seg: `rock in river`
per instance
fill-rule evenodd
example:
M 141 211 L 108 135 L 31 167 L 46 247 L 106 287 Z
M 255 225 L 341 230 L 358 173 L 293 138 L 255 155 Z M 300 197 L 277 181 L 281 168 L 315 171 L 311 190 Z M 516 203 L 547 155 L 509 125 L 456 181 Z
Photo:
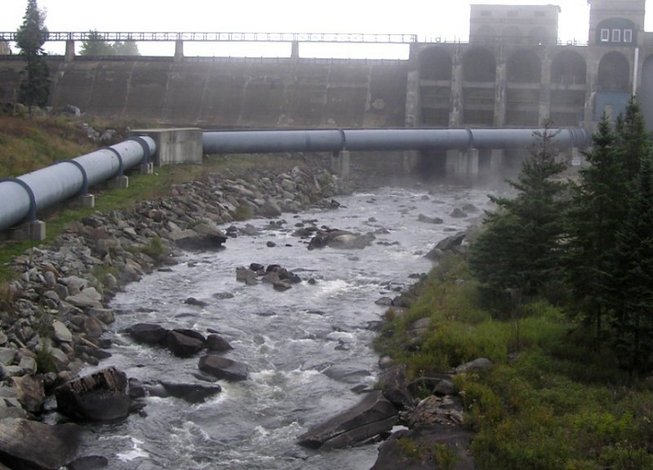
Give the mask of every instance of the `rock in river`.
M 247 368 L 244 364 L 219 356 L 210 354 L 200 358 L 199 363 L 199 369 L 204 372 L 217 378 L 233 381 L 247 380 L 248 376 L 248 372 Z
M 58 469 L 71 462 L 77 454 L 79 427 L 74 424 L 50 425 L 30 420 L 9 418 L 0 420 L 0 462 L 9 468 L 22 469 Z
M 398 415 L 396 408 L 383 395 L 381 391 L 374 391 L 367 395 L 360 403 L 338 415 L 310 429 L 298 438 L 299 444 L 306 447 L 328 449 L 349 447 L 367 440 L 381 433 L 390 431 L 397 419 Z

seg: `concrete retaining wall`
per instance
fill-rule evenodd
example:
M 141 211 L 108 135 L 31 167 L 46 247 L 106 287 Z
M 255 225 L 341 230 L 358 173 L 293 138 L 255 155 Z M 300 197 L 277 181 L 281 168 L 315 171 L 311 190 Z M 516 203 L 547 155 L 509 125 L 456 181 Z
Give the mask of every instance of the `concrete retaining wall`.
M 324 61 L 312 59 L 235 59 L 201 58 L 176 60 L 167 57 L 109 58 L 100 60 L 77 57 L 72 62 L 64 62 L 63 57 L 51 57 L 49 61 L 52 78 L 51 103 L 55 108 L 70 104 L 79 107 L 83 112 L 115 119 L 144 120 L 166 125 L 233 128 L 238 127 L 404 127 L 406 84 L 408 63 L 404 61 L 377 61 L 355 60 Z M 0 101 L 11 102 L 20 79 L 23 62 L 14 57 L 0 57 Z

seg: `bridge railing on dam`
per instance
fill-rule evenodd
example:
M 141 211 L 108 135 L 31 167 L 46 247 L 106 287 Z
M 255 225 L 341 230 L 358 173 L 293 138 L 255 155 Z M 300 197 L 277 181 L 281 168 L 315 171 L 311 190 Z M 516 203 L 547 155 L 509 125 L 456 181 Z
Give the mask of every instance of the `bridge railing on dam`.
M 22 222 L 23 236 L 40 241 L 45 238 L 45 223 L 36 219 L 39 212 L 77 195 L 89 207 L 94 207 L 94 198 L 89 192 L 90 187 L 114 179 L 120 187 L 129 184 L 123 171 L 140 165 L 145 172 L 152 172 L 154 164 L 201 163 L 203 154 L 303 152 L 329 152 L 336 156 L 336 166 L 343 177 L 348 173 L 349 151 L 370 151 L 381 152 L 411 150 L 416 151 L 447 150 L 447 167 L 456 173 L 478 174 L 479 149 L 492 150 L 527 148 L 534 143 L 543 132 L 548 132 L 557 148 L 561 150 L 587 147 L 591 141 L 590 132 L 580 128 L 554 129 L 332 129 L 297 130 L 284 129 L 227 131 L 204 131 L 196 128 L 180 129 L 148 129 L 133 131 L 135 136 L 128 140 L 73 159 L 59 162 L 42 169 L 14 178 L 0 180 L 0 233 Z

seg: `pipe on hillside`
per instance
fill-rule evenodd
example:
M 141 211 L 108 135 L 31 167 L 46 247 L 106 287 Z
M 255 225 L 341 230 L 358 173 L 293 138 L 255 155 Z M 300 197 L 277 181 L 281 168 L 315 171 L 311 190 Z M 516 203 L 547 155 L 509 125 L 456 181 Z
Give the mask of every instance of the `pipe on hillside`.
M 156 149 L 156 144 L 152 138 L 146 136 L 132 138 L 114 145 L 83 155 L 71 160 L 63 161 L 21 176 L 0 181 L 0 232 L 25 220 L 34 219 L 38 212 L 76 195 L 85 194 L 88 188 L 122 174 L 123 171 L 149 161 Z
M 536 142 L 537 135 L 543 133 L 545 129 L 346 129 L 342 130 L 277 130 L 239 131 L 209 131 L 203 133 L 203 153 L 212 154 L 245 153 L 306 152 L 335 152 L 344 150 L 359 151 L 431 150 L 501 149 L 527 148 Z M 581 128 L 548 129 L 558 147 L 561 151 L 573 147 L 584 148 L 590 144 L 591 136 L 589 132 Z

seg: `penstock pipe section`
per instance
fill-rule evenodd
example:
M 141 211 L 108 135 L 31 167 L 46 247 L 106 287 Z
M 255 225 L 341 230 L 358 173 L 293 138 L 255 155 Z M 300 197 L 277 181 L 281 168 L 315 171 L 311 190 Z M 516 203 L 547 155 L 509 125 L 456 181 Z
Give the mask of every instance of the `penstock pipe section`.
M 203 149 L 206 154 L 296 152 L 335 152 L 344 150 L 359 151 L 433 150 L 504 149 L 527 148 L 535 142 L 538 134 L 544 133 L 545 129 L 396 129 L 282 130 L 207 131 L 203 133 Z M 583 148 L 591 143 L 591 134 L 583 128 L 561 128 L 548 130 L 558 148 L 562 150 L 574 147 Z
M 85 194 L 90 187 L 119 175 L 125 170 L 149 161 L 156 149 L 156 144 L 152 138 L 145 136 L 135 137 L 119 143 L 70 160 L 62 161 L 19 177 L 0 180 L 0 232 L 22 221 L 34 219 L 38 212 L 76 195 Z

